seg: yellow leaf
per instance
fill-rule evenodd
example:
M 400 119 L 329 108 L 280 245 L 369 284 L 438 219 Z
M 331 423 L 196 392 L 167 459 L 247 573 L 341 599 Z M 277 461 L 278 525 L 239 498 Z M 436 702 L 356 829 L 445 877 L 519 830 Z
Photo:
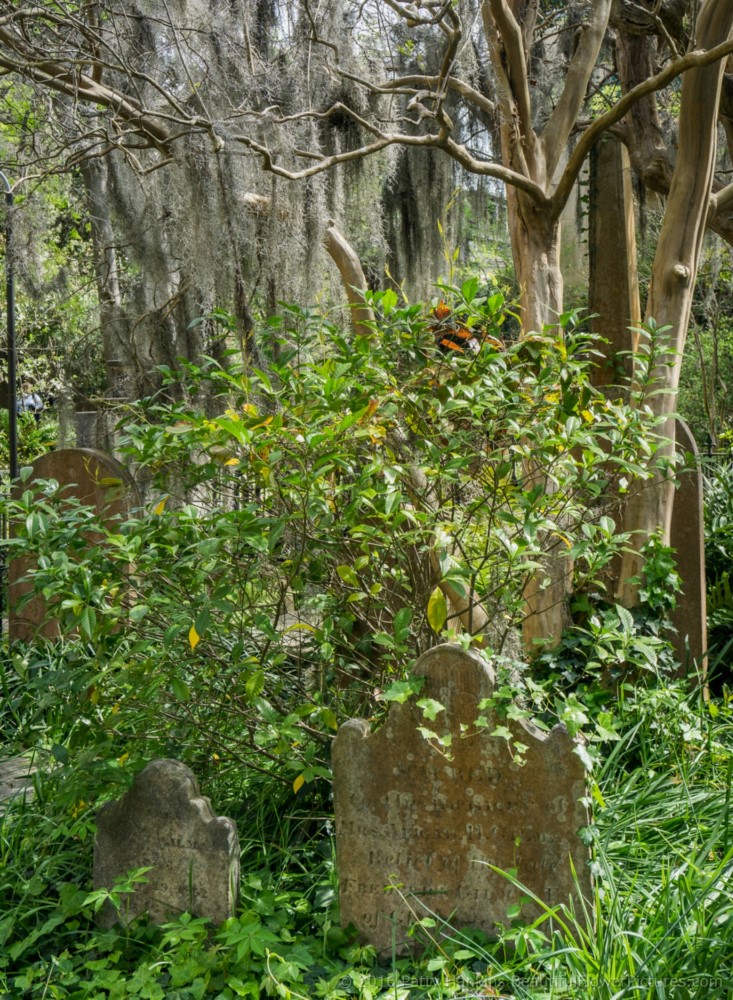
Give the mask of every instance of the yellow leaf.
M 304 785 L 305 781 L 304 775 L 302 774 L 294 779 L 293 786 L 293 790 L 296 795 L 300 788 Z
M 250 416 L 257 416 L 258 412 L 257 407 L 250 403 L 245 403 L 242 407 L 243 412 Z
M 589 423 L 593 422 L 594 418 L 592 413 L 588 409 L 581 411 L 581 415 L 585 421 Z
M 429 624 L 436 633 L 440 633 L 445 623 L 448 613 L 446 599 L 440 587 L 436 587 L 429 598 L 427 609 L 427 616 Z
M 120 766 L 124 766 L 129 758 L 129 753 L 125 752 L 119 757 L 117 761 Z
M 166 496 L 161 499 L 156 505 L 154 509 L 154 515 L 161 515 L 165 507 L 168 497 Z
M 197 632 L 194 625 L 192 625 L 189 630 L 188 637 L 191 649 L 194 650 L 200 641 L 200 637 Z
M 240 460 L 238 458 L 232 457 L 225 462 L 225 466 L 236 466 L 240 464 Z

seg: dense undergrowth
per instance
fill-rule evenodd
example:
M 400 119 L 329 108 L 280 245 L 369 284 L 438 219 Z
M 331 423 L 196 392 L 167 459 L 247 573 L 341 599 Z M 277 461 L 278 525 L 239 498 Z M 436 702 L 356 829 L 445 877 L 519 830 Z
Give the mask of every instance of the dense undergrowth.
M 0 995 L 32 998 L 369 997 L 723 997 L 733 986 L 733 840 L 730 818 L 733 729 L 727 689 L 710 703 L 670 678 L 674 666 L 663 628 L 677 582 L 668 551 L 653 542 L 640 610 L 616 607 L 608 592 L 609 566 L 627 540 L 612 519 L 632 480 L 648 477 L 657 445 L 645 402 L 653 388 L 645 377 L 662 345 L 652 328 L 628 403 L 594 391 L 587 376 L 595 345 L 565 316 L 560 330 L 517 344 L 501 344 L 504 302 L 469 283 L 443 292 L 459 321 L 486 339 L 478 355 L 438 355 L 424 307 L 399 305 L 392 292 L 374 298 L 380 318 L 372 336 L 352 343 L 314 314 L 292 308 L 267 366 L 243 374 L 215 366 L 185 373 L 192 391 L 203 382 L 224 399 L 217 415 L 158 396 L 125 415 L 128 454 L 153 495 L 125 520 L 100 524 L 93 511 L 62 496 L 53 482 L 27 489 L 6 506 L 16 526 L 10 555 L 32 554 L 39 564 L 33 582 L 61 629 L 59 640 L 16 646 L 2 657 L 0 730 L 6 753 L 25 753 L 37 766 L 33 797 L 14 801 L 0 819 Z M 410 670 L 420 652 L 446 638 L 469 643 L 472 618 L 455 614 L 446 593 L 487 611 L 493 624 L 485 654 L 500 674 L 499 708 L 517 695 L 521 714 L 584 734 L 593 822 L 586 831 L 596 887 L 590 914 L 546 910 L 530 927 L 511 916 L 499 941 L 449 928 L 429 913 L 417 912 L 422 959 L 381 961 L 338 922 L 328 745 L 338 724 L 354 713 L 375 717 L 411 692 Z M 90 891 L 94 812 L 155 756 L 178 757 L 193 768 L 216 810 L 237 820 L 242 846 L 242 893 L 238 914 L 219 929 L 187 915 L 159 929 L 138 921 L 124 930 L 100 931 L 93 916 L 107 894 Z M 518 637 L 525 581 L 543 569 L 548 546 L 573 556 L 573 624 L 560 647 L 526 663 Z M 110 892 L 116 900 L 134 887 L 135 873 Z
M 99 895 L 90 892 L 90 845 L 93 834 L 93 808 L 84 798 L 91 783 L 81 761 L 61 761 L 35 778 L 35 799 L 8 811 L 1 826 L 3 916 L 0 931 L 5 941 L 0 967 L 1 994 L 11 997 L 120 997 L 179 998 L 261 996 L 347 998 L 506 996 L 531 998 L 726 997 L 733 986 L 733 819 L 730 800 L 733 765 L 733 705 L 722 701 L 708 705 L 676 684 L 660 683 L 625 691 L 619 720 L 620 738 L 604 747 L 604 761 L 591 781 L 593 821 L 586 834 L 592 849 L 595 895 L 592 919 L 560 909 L 547 911 L 530 926 L 510 925 L 501 940 L 490 942 L 477 933 L 458 933 L 425 911 L 415 933 L 428 946 L 420 961 L 401 958 L 378 962 L 372 950 L 357 944 L 348 928 L 340 929 L 327 789 L 301 800 L 290 790 L 272 798 L 273 783 L 262 776 L 242 779 L 235 793 L 224 779 L 211 785 L 215 806 L 236 815 L 241 830 L 243 869 L 239 914 L 217 930 L 187 915 L 159 929 L 139 921 L 122 931 L 99 931 L 92 922 Z M 96 779 L 111 790 L 111 772 Z

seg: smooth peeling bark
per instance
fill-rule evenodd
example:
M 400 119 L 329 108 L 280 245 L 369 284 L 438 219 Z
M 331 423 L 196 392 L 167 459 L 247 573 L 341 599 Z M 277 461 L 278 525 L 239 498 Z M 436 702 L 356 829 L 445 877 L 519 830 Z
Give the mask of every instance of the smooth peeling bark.
M 560 222 L 545 209 L 539 206 L 529 197 L 515 189 L 507 188 L 509 230 L 516 275 L 520 290 L 520 313 L 523 336 L 533 332 L 541 333 L 545 327 L 555 324 L 563 308 L 563 279 L 560 263 Z
M 660 452 L 661 459 L 673 457 L 675 431 L 673 413 L 675 409 L 680 370 L 713 182 L 717 145 L 717 120 L 724 65 L 722 61 L 714 65 L 690 70 L 683 78 L 677 157 L 665 215 L 653 265 L 647 313 L 660 327 L 668 326 L 669 351 L 660 357 L 654 371 L 656 394 L 648 401 L 655 415 L 663 420 L 659 431 L 667 440 Z M 663 542 L 669 543 L 675 481 L 657 469 L 651 482 L 642 484 L 630 497 L 626 509 L 625 530 L 633 533 L 630 546 L 622 560 L 617 597 L 628 608 L 638 602 L 639 578 L 643 571 L 642 549 L 654 532 L 661 529 Z M 697 23 L 697 46 L 706 49 L 725 41 L 733 28 L 733 0 L 709 0 L 702 9 Z
M 364 294 L 367 288 L 366 278 L 359 258 L 356 252 L 340 231 L 331 224 L 325 231 L 323 239 L 323 246 L 337 267 L 345 290 L 351 311 L 352 324 L 355 334 L 368 337 L 374 336 L 374 312 L 366 303 Z
M 502 118 L 500 133 L 503 165 L 528 177 L 544 191 L 549 191 L 546 145 L 533 130 L 527 61 L 534 21 L 535 5 L 525 5 L 519 0 L 488 0 L 483 5 L 484 26 L 498 83 Z M 520 291 L 520 315 L 523 337 L 556 323 L 563 306 L 563 281 L 560 263 L 560 206 L 538 200 L 519 188 L 508 186 L 506 190 L 509 232 L 516 277 Z M 542 569 L 528 579 L 523 592 L 526 612 L 522 628 L 524 649 L 529 657 L 557 644 L 568 621 L 568 599 L 572 574 L 572 564 L 555 545 L 545 553 Z M 555 488 L 533 461 L 526 461 L 523 472 L 526 483 L 541 480 L 546 491 Z M 562 122 L 554 121 L 556 135 L 550 154 L 551 159 L 557 158 L 554 146 L 562 139 Z

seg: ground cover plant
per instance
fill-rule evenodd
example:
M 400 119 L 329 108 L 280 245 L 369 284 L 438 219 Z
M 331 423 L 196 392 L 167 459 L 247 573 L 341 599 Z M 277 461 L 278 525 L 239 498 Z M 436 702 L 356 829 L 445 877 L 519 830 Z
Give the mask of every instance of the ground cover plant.
M 0 992 L 22 997 L 446 997 L 508 995 L 524 997 L 690 997 L 730 988 L 733 933 L 729 804 L 733 748 L 730 701 L 708 702 L 668 680 L 670 655 L 659 625 L 673 578 L 666 549 L 653 552 L 643 606 L 634 614 L 613 604 L 607 568 L 626 540 L 612 518 L 632 481 L 650 475 L 658 442 L 647 404 L 660 339 L 650 329 L 630 404 L 593 391 L 588 376 L 595 346 L 568 314 L 557 329 L 514 345 L 501 342 L 506 304 L 471 281 L 439 291 L 452 316 L 485 343 L 477 355 L 444 355 L 435 350 L 437 308 L 401 303 L 393 292 L 373 296 L 378 321 L 368 335 L 350 340 L 316 314 L 293 306 L 273 329 L 274 357 L 262 369 L 188 368 L 192 390 L 202 380 L 224 403 L 214 415 L 159 395 L 126 414 L 128 456 L 148 478 L 152 498 L 128 520 L 99 525 L 91 509 L 61 498 L 54 483 L 24 489 L 6 508 L 18 527 L 10 553 L 35 553 L 34 585 L 63 629 L 59 641 L 15 647 L 2 658 L 2 740 L 9 751 L 29 754 L 39 766 L 33 799 L 11 805 L 0 819 L 2 898 Z M 558 719 L 585 735 L 595 823 L 586 831 L 596 875 L 595 930 L 582 915 L 558 910 L 523 928 L 511 913 L 501 941 L 454 932 L 416 909 L 416 933 L 428 944 L 423 960 L 381 962 L 338 922 L 327 751 L 337 725 L 351 714 L 377 715 L 414 692 L 409 670 L 420 652 L 446 637 L 469 642 L 475 632 L 501 676 L 500 703 L 519 694 L 521 711 L 547 726 Z M 176 757 L 191 765 L 217 810 L 237 819 L 243 843 L 242 901 L 237 916 L 217 929 L 186 915 L 158 930 L 138 921 L 125 930 L 95 930 L 93 916 L 106 894 L 91 892 L 90 866 L 95 810 L 154 756 Z M 527 581 L 543 572 L 545 553 L 553 547 L 565 557 L 573 586 L 572 618 L 563 644 L 529 662 L 518 636 Z M 110 893 L 119 900 L 145 873 L 133 873 Z M 623 665 L 633 665 L 639 682 L 623 685 Z

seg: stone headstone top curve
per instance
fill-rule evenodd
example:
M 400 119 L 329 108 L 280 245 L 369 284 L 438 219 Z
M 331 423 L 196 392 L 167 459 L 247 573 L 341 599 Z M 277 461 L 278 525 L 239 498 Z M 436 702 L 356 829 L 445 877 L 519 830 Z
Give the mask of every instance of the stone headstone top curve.
M 392 705 L 383 726 L 373 732 L 365 720 L 351 720 L 340 726 L 332 751 L 337 854 L 342 924 L 354 923 L 363 940 L 374 945 L 380 954 L 390 953 L 394 931 L 399 950 L 410 950 L 409 926 L 420 918 L 433 915 L 455 927 L 476 927 L 494 936 L 524 895 L 510 878 L 493 870 L 510 873 L 547 905 L 579 903 L 579 896 L 591 897 L 588 853 L 577 832 L 587 824 L 585 771 L 574 742 L 562 726 L 546 734 L 526 722 L 500 719 L 493 708 L 478 705 L 494 693 L 495 679 L 491 668 L 479 654 L 448 644 L 429 650 L 419 659 L 414 672 L 427 678 L 419 698 L 433 699 L 445 707 L 428 722 L 414 700 Z M 504 737 L 491 735 L 498 726 L 507 727 L 516 746 L 523 745 L 523 763 L 516 762 Z M 443 747 L 420 732 L 418 726 L 434 732 L 451 745 Z M 521 910 L 527 918 L 538 913 L 537 907 L 526 903 Z
M 100 923 L 107 927 L 118 921 L 124 923 L 146 912 L 157 924 L 185 912 L 201 917 L 209 917 L 216 925 L 233 915 L 239 883 L 239 846 L 236 827 L 231 819 L 214 815 L 209 799 L 202 796 L 196 778 L 186 765 L 170 758 L 151 761 L 135 778 L 131 789 L 119 799 L 103 806 L 97 815 L 98 830 L 94 850 L 94 887 L 111 888 L 117 878 L 134 869 L 151 866 L 146 883 L 140 885 L 126 898 L 123 909 L 118 913 L 109 903 L 100 911 Z

